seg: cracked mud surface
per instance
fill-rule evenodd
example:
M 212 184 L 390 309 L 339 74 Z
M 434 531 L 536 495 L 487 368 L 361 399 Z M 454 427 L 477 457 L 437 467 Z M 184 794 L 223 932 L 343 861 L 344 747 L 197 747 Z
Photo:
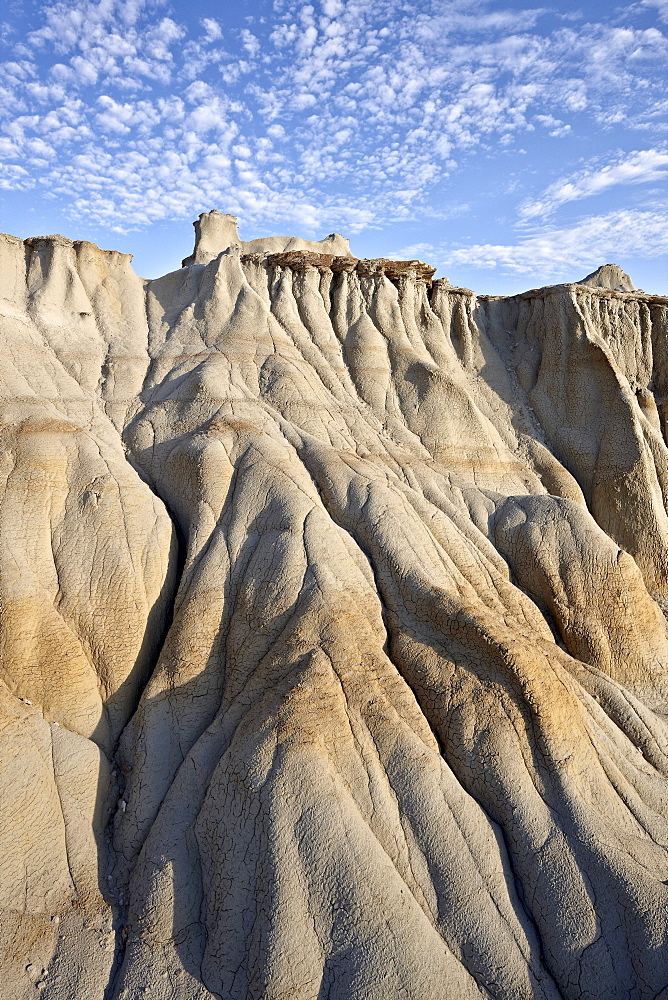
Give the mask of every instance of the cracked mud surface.
M 1 1000 L 205 1000 L 373 1000 L 492 997 L 496 1000 L 655 1000 L 668 996 L 668 733 L 665 720 L 668 691 L 668 299 L 573 284 L 498 300 L 451 287 L 418 262 L 370 261 L 306 251 L 223 253 L 148 283 L 134 274 L 128 256 L 56 237 L 25 241 L 0 239 L 0 798 Z

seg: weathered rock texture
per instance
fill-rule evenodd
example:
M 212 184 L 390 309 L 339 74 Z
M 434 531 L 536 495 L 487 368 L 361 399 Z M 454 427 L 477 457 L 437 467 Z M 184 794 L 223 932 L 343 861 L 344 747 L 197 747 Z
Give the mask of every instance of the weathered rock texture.
M 668 299 L 572 283 L 500 300 L 451 286 L 421 262 L 358 261 L 339 243 L 196 247 L 194 264 L 150 282 L 135 276 L 128 256 L 54 236 L 27 241 L 4 236 L 0 243 L 0 473 L 1 832 L 2 1000 L 135 1000 L 234 1000 L 374 1000 L 493 997 L 497 1000 L 664 1000 L 668 995 L 668 738 L 665 716 L 668 693 Z
M 207 264 L 221 253 L 229 248 L 239 249 L 243 255 L 257 252 L 268 253 L 279 253 L 289 251 L 303 251 L 337 255 L 350 256 L 349 240 L 338 234 L 331 234 L 320 241 L 310 241 L 295 237 L 274 237 L 262 238 L 250 241 L 242 241 L 238 234 L 237 219 L 234 215 L 222 214 L 214 210 L 208 213 L 202 213 L 197 220 L 193 223 L 196 235 L 195 249 L 192 255 L 182 261 L 182 266 L 189 266 L 193 264 Z
M 635 287 L 631 279 L 618 265 L 612 264 L 603 265 L 583 279 L 578 283 L 611 290 L 630 292 L 628 291 L 636 291 Z

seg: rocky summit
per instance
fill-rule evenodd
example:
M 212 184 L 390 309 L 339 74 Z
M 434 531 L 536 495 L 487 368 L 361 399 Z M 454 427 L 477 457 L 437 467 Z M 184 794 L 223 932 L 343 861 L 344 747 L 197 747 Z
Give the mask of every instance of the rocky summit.
M 423 261 L 359 260 L 344 238 L 239 240 L 234 218 L 211 211 L 196 222 L 196 248 L 182 268 L 150 282 L 135 275 L 129 256 L 58 236 L 0 239 L 0 906 L 1 1000 L 474 1000 L 657 1000 L 668 997 L 668 633 L 668 298 L 639 293 L 621 269 L 608 264 L 584 279 L 508 297 L 481 296 L 451 285 Z

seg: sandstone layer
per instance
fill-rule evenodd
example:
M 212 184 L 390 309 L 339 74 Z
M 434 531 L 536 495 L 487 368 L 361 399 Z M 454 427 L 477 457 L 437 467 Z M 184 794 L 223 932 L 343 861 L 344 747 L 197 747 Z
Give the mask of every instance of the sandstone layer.
M 666 1000 L 668 908 L 668 298 L 621 289 L 617 272 L 507 298 L 483 297 L 449 284 L 421 261 L 357 260 L 341 236 L 310 244 L 281 238 L 242 244 L 230 236 L 230 217 L 205 214 L 187 266 L 154 281 L 138 278 L 128 256 L 60 238 L 0 238 L 0 796 L 1 1000 L 206 1000 L 423 1000 L 427 998 L 517 1000 Z

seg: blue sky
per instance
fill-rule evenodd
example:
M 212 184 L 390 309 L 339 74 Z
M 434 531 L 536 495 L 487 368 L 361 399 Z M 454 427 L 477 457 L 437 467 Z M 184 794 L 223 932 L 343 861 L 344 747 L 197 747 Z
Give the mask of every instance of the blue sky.
M 506 293 L 546 283 L 579 278 L 603 262 L 619 262 L 646 291 L 668 293 L 668 0 L 643 0 L 625 5 L 560 2 L 559 7 L 493 0 L 408 0 L 382 4 L 375 0 L 201 0 L 191 3 L 150 0 L 4 0 L 0 16 L 0 230 L 24 237 L 57 232 L 135 254 L 136 271 L 149 278 L 173 269 L 192 248 L 191 220 L 213 207 L 239 215 L 242 239 L 277 233 L 319 238 L 334 230 L 350 237 L 357 256 L 416 256 L 439 266 L 439 274 L 481 292 Z

